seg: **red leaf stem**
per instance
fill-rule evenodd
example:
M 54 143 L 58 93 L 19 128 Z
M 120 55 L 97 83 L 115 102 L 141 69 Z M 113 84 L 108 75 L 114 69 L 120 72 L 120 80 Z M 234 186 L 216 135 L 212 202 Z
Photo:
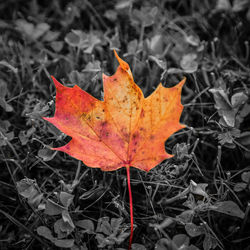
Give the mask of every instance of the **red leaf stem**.
M 127 172 L 127 180 L 128 186 L 129 196 L 130 210 L 130 214 L 131 228 L 131 232 L 130 237 L 128 250 L 132 249 L 131 248 L 133 236 L 133 207 L 132 194 L 131 190 L 130 177 L 130 167 L 128 166 L 126 166 Z

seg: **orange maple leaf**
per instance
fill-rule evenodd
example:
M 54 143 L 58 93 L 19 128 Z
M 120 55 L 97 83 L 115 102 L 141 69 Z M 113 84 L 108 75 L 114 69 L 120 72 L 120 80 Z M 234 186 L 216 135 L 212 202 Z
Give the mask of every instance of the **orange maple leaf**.
M 127 167 L 129 192 L 130 196 L 131 230 L 130 247 L 132 242 L 133 222 L 132 197 L 131 192 L 129 170 L 130 166 L 146 171 L 148 171 L 166 159 L 173 156 L 165 152 L 165 142 L 171 135 L 186 126 L 179 122 L 183 107 L 181 103 L 181 92 L 185 79 L 175 86 L 171 88 L 164 88 L 161 83 L 154 92 L 149 97 L 145 98 L 140 88 L 135 83 L 129 65 L 118 56 L 115 51 L 115 55 L 120 64 L 116 72 L 113 76 L 107 76 L 103 74 L 104 96 L 104 101 L 100 101 L 81 89 L 76 85 L 72 88 L 66 87 L 61 84 L 52 76 L 56 89 L 56 108 L 54 118 L 43 118 L 50 122 L 64 133 L 72 137 L 72 140 L 64 146 L 52 150 L 62 151 L 82 161 L 88 166 L 102 169 L 104 171 L 110 171 L 118 169 L 122 167 Z
M 52 149 L 62 151 L 83 162 L 88 166 L 96 168 L 100 168 L 104 171 L 110 171 L 118 169 L 125 166 L 132 166 L 143 170 L 148 171 L 166 159 L 173 156 L 166 153 L 164 143 L 175 132 L 185 127 L 185 125 L 178 123 L 183 109 L 181 102 L 181 92 L 185 79 L 175 86 L 171 88 L 164 88 L 161 83 L 156 90 L 148 97 L 144 98 L 142 91 L 135 83 L 128 64 L 120 58 L 115 54 L 120 64 L 116 72 L 113 76 L 107 76 L 103 74 L 104 96 L 104 101 L 100 101 L 81 89 L 76 85 L 72 88 L 66 87 L 61 84 L 52 76 L 56 89 L 56 108 L 54 118 L 43 118 L 50 122 L 64 133 L 72 137 L 72 140 L 64 146 Z

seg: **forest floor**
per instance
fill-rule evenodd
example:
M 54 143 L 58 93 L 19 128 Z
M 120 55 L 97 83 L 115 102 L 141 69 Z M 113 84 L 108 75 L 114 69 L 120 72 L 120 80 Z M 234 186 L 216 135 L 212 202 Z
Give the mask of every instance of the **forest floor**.
M 174 156 L 147 172 L 131 167 L 131 184 L 133 199 L 135 225 L 132 250 L 171 250 L 250 249 L 250 101 L 250 5 L 248 0 L 206 0 L 202 1 L 188 0 L 131 1 L 47 0 L 12 0 L 0 2 L 0 229 L 0 249 L 57 249 L 66 248 L 74 250 L 117 249 L 127 249 L 129 243 L 130 227 L 129 198 L 127 186 L 126 168 L 122 168 L 116 171 L 106 172 L 88 166 L 64 153 L 49 149 L 65 145 L 71 139 L 41 117 L 53 116 L 55 108 L 55 89 L 50 75 L 54 76 L 66 86 L 72 87 L 76 84 L 82 89 L 99 99 L 103 99 L 102 73 L 113 75 L 118 65 L 113 52 L 114 48 L 121 58 L 129 64 L 135 81 L 142 90 L 145 96 L 149 96 L 161 82 L 165 87 L 173 87 L 184 77 L 188 78 L 182 92 L 182 103 L 184 107 L 180 122 L 188 126 L 174 134 L 166 141 L 166 151 Z

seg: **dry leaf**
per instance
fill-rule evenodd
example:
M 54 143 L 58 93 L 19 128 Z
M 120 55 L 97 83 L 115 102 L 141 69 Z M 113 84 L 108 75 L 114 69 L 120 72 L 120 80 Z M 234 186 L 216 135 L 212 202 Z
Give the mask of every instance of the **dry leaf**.
M 61 84 L 53 77 L 53 80 L 57 90 L 56 97 L 56 109 L 54 117 L 45 119 L 53 124 L 64 133 L 72 137 L 71 141 L 63 147 L 53 149 L 62 151 L 77 159 L 82 160 L 87 166 L 99 168 L 105 171 L 110 171 L 125 167 L 132 166 L 143 170 L 148 171 L 166 159 L 173 156 L 166 153 L 164 143 L 173 133 L 185 127 L 179 121 L 183 108 L 181 101 L 181 92 L 185 79 L 175 86 L 171 88 L 164 88 L 161 83 L 156 90 L 149 97 L 144 98 L 142 91 L 135 83 L 128 64 L 115 53 L 120 65 L 113 76 L 109 76 L 103 75 L 104 93 L 104 101 L 100 101 L 82 90 L 76 85 L 72 88 L 66 87 Z

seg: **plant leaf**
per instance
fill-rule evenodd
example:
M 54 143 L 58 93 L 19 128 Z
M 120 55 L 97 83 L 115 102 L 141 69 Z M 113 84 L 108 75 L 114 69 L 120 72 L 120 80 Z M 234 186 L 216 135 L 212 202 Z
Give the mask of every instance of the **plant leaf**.
M 65 207 L 68 208 L 71 204 L 73 201 L 74 195 L 70 194 L 66 192 L 61 191 L 59 196 L 61 204 Z
M 112 218 L 111 220 L 111 224 L 110 222 L 112 230 L 114 234 L 117 234 L 119 228 L 123 220 L 123 218 Z
M 170 240 L 166 238 L 161 238 L 163 239 L 158 240 L 155 246 L 155 250 L 164 250 L 168 249 L 169 246 L 171 246 L 171 242 Z
M 37 231 L 38 235 L 39 235 L 53 242 L 54 240 L 54 238 L 51 231 L 48 227 L 44 226 L 39 226 L 37 229 Z
M 18 193 L 25 198 L 27 198 L 30 205 L 37 206 L 39 205 L 43 197 L 43 195 L 39 190 L 36 181 L 31 179 L 25 178 L 20 181 L 16 183 L 17 187 Z
M 86 230 L 85 231 L 85 232 L 90 234 L 93 233 L 94 233 L 94 224 L 91 220 L 87 219 L 83 220 L 80 220 L 75 223 L 76 226 L 81 228 Z
M 54 244 L 59 247 L 64 248 L 69 248 L 73 247 L 74 243 L 74 239 L 58 239 L 56 240 L 55 240 Z
M 54 152 L 47 148 L 42 148 L 44 149 L 40 149 L 38 152 L 38 156 L 44 160 L 42 161 L 49 161 L 53 159 L 55 157 L 56 153 L 57 152 Z
M 68 211 L 67 210 L 63 210 L 62 213 L 62 218 L 65 223 L 69 224 L 71 228 L 75 228 L 74 224 L 70 216 Z
M 206 234 L 203 242 L 203 249 L 206 250 L 215 249 L 218 244 L 217 240 L 210 234 Z
M 146 250 L 145 246 L 141 245 L 143 244 L 134 243 L 133 245 L 132 243 L 132 250 Z
M 73 232 L 74 228 L 75 227 L 73 227 L 67 222 L 65 222 L 62 218 L 58 220 L 54 223 L 54 231 L 57 235 L 57 238 L 61 239 L 66 237 L 71 233 Z
M 193 53 L 189 53 L 189 54 L 184 55 L 181 60 L 180 63 L 180 65 L 185 72 L 188 73 L 193 73 L 197 71 L 198 67 L 198 62 L 196 61 L 197 57 L 197 54 Z
M 46 203 L 44 214 L 45 212 L 45 214 L 53 216 L 54 215 L 58 215 L 62 213 L 63 210 L 64 212 L 65 208 L 56 203 L 49 199 L 48 199 Z
M 135 84 L 128 64 L 115 53 L 120 65 L 114 75 L 109 77 L 103 74 L 104 90 L 104 101 L 98 100 L 76 86 L 72 88 L 62 86 L 54 77 L 53 80 L 57 90 L 56 97 L 56 109 L 54 117 L 45 119 L 53 124 L 64 133 L 72 137 L 72 140 L 64 146 L 53 150 L 62 151 L 82 161 L 88 166 L 100 168 L 104 171 L 110 171 L 118 169 L 125 166 L 132 166 L 143 170 L 148 171 L 154 167 L 165 159 L 172 157 L 172 155 L 166 153 L 164 143 L 171 135 L 186 126 L 179 123 L 180 116 L 183 109 L 181 102 L 181 92 L 185 79 L 173 88 L 164 88 L 161 83 L 156 90 L 149 97 L 145 98 L 140 88 Z
M 250 171 L 246 172 L 244 172 L 241 174 L 241 178 L 245 183 L 249 184 L 250 182 Z
M 236 192 L 240 192 L 247 188 L 248 184 L 247 186 L 247 183 L 243 182 L 238 182 L 240 183 L 236 183 L 234 187 L 234 191 Z
M 105 233 L 103 234 L 108 235 L 112 234 L 112 228 L 109 222 L 109 218 L 107 217 L 103 217 L 101 218 L 98 219 L 97 229 L 96 227 L 96 232 Z
M 189 236 L 194 237 L 198 236 L 205 233 L 205 231 L 203 227 L 202 226 L 198 226 L 193 223 L 188 223 L 185 225 L 185 229 Z
M 221 201 L 223 202 L 218 202 L 213 205 L 214 206 L 209 207 L 214 211 L 226 214 L 232 216 L 237 217 L 243 219 L 244 217 L 244 213 L 235 202 L 231 201 Z
M 179 249 L 184 249 L 188 247 L 189 245 L 190 240 L 188 236 L 185 234 L 178 234 L 174 236 L 172 240 L 173 240 L 173 241 L 176 245 L 178 248 Z

